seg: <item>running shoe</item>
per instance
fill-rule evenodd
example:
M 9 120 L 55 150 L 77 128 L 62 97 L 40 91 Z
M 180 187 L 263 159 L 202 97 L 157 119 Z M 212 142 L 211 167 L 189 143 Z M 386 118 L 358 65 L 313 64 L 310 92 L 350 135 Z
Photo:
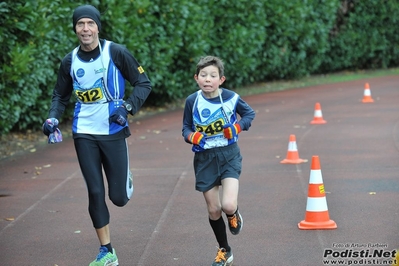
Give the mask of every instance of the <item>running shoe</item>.
M 213 263 L 212 262 L 212 266 L 232 266 L 233 264 L 233 255 L 232 251 L 227 252 L 224 248 L 219 248 L 217 254 Z
M 238 210 L 237 210 L 235 214 L 231 217 L 228 217 L 228 223 L 230 232 L 234 235 L 235 235 L 239 234 L 242 229 L 243 225 L 244 222 L 242 217 Z
M 91 262 L 89 266 L 118 266 L 118 259 L 116 255 L 115 249 L 113 249 L 113 253 L 109 252 L 107 248 L 105 247 L 100 247 L 100 251 L 96 258 L 93 262 Z

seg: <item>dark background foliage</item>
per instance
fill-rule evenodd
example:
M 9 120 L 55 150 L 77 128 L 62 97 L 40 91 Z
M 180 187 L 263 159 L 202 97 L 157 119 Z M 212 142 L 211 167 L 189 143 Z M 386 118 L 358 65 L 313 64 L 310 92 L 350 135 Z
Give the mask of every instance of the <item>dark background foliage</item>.
M 160 106 L 184 98 L 196 89 L 193 77 L 197 60 L 203 55 L 217 55 L 225 61 L 226 87 L 232 89 L 259 82 L 306 77 L 313 74 L 324 74 L 347 70 L 392 68 L 399 66 L 399 36 L 396 31 L 399 15 L 399 2 L 395 0 L 295 0 L 291 1 L 269 0 L 254 1 L 164 0 L 138 0 L 126 1 L 105 0 L 89 2 L 102 12 L 102 37 L 125 45 L 144 67 L 153 84 L 153 90 L 145 105 Z M 0 134 L 6 134 L 12 130 L 19 131 L 39 128 L 47 115 L 59 65 L 62 58 L 78 44 L 73 32 L 71 19 L 74 8 L 83 3 L 61 0 L 11 1 L 0 2 L 0 41 L 1 45 L 0 66 Z M 68 120 L 72 113 L 72 102 L 63 119 Z

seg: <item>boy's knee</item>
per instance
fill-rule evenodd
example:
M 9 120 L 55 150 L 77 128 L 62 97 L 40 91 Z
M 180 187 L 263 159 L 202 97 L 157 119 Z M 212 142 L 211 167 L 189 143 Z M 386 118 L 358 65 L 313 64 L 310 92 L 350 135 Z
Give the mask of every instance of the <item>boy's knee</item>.
M 209 207 L 208 210 L 209 216 L 213 218 L 218 217 L 220 217 L 222 210 L 220 206 L 218 207 L 219 206 L 215 206 L 213 207 Z
M 233 203 L 226 203 L 228 204 L 224 204 L 223 207 L 223 212 L 230 215 L 230 214 L 234 214 L 237 209 L 237 205 Z

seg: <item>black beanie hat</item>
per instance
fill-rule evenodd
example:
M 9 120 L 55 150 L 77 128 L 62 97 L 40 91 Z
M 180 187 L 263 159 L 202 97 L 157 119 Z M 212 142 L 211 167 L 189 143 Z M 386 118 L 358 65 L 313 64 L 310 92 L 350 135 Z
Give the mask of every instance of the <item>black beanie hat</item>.
M 90 5 L 83 5 L 78 7 L 74 10 L 73 17 L 73 29 L 75 33 L 76 31 L 76 29 L 75 28 L 78 21 L 83 18 L 89 18 L 96 22 L 97 25 L 100 32 L 101 32 L 101 28 L 100 13 L 94 6 Z

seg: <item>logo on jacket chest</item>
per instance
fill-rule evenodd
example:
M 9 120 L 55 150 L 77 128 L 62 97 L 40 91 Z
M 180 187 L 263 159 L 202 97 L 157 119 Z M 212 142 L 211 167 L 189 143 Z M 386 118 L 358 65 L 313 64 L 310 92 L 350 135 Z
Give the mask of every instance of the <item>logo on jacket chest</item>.
M 77 77 L 81 78 L 82 77 L 85 75 L 85 72 L 83 68 L 79 68 L 76 72 Z
M 211 114 L 211 113 L 210 109 L 206 108 L 201 111 L 201 116 L 205 118 L 208 118 Z
M 77 77 L 82 78 L 85 74 L 85 70 L 83 68 L 79 68 L 76 72 Z M 94 69 L 94 73 L 96 74 L 100 74 L 106 71 L 106 68 L 102 68 L 104 67 L 98 69 Z
M 97 74 L 102 73 L 106 71 L 106 68 L 101 68 L 99 69 L 94 69 L 95 74 Z

